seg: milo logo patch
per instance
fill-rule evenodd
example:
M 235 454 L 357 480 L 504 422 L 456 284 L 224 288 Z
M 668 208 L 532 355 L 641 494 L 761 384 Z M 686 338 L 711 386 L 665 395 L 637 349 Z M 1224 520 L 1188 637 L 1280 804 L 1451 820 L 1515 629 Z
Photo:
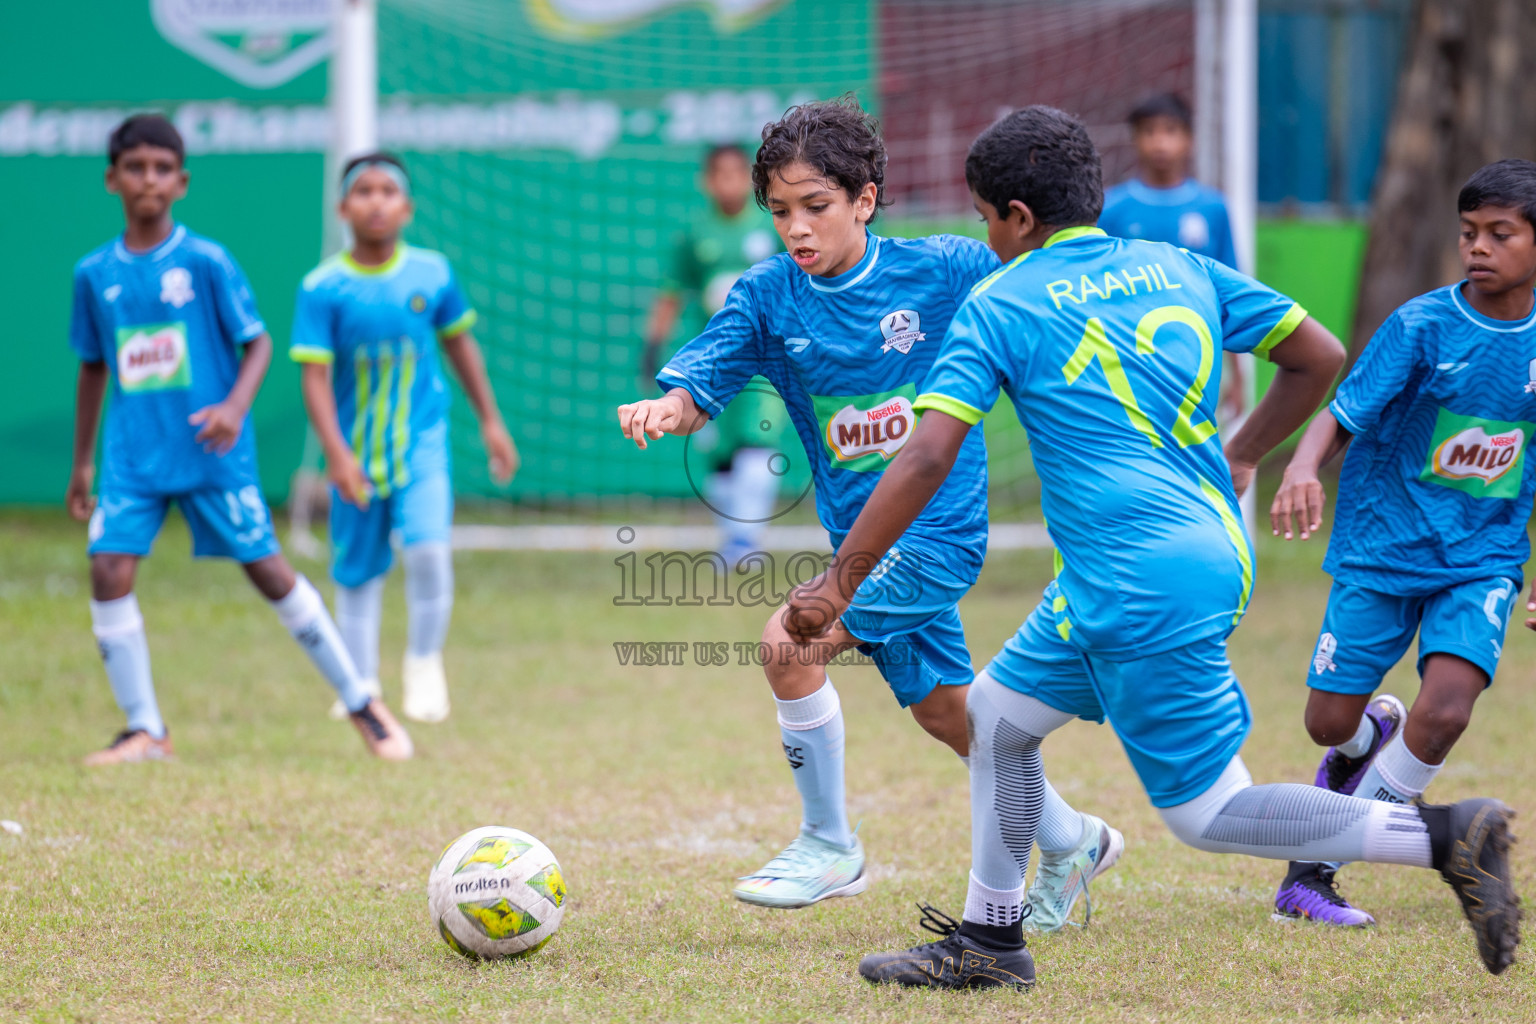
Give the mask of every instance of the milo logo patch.
M 186 326 L 182 321 L 164 324 L 119 328 L 117 332 L 117 366 L 119 383 L 126 393 L 185 388 L 191 385 L 191 369 L 188 356 Z
M 1513 498 L 1520 490 L 1525 447 L 1536 425 L 1520 422 L 1503 422 L 1463 416 L 1441 409 L 1438 415 L 1430 452 L 1419 480 L 1448 486 L 1479 497 Z
M 892 392 L 865 396 L 812 396 L 822 428 L 827 452 L 833 463 L 842 468 L 863 471 L 880 471 L 905 444 L 916 424 L 912 403 L 915 398 L 915 388 L 909 385 Z

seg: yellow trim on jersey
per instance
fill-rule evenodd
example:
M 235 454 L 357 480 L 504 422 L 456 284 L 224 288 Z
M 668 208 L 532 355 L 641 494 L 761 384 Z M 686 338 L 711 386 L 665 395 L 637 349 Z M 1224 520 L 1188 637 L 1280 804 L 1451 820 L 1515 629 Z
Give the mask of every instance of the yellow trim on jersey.
M 974 296 L 979 295 L 988 289 L 992 283 L 1006 272 L 1026 259 L 1035 249 L 1023 253 L 985 277 L 972 286 L 969 295 Z
M 1079 225 L 1059 230 L 1051 235 L 1044 243 L 1042 248 L 1048 248 L 1057 243 L 1092 235 L 1107 236 L 1106 232 L 1102 229 L 1092 225 Z
M 951 416 L 973 426 L 981 421 L 985 415 L 983 411 L 959 400 L 939 393 L 926 393 L 920 396 L 912 403 L 914 412 L 931 409 Z
M 376 265 L 366 265 L 358 263 L 349 251 L 340 254 L 340 260 L 343 266 L 352 273 L 367 276 L 380 276 L 389 274 L 398 269 L 404 263 L 408 247 L 405 243 L 397 241 L 394 252 L 389 259 L 382 264 Z
M 1238 556 L 1242 569 L 1242 592 L 1239 603 L 1232 619 L 1234 626 L 1240 621 L 1251 596 L 1254 574 L 1252 555 L 1243 527 L 1220 491 L 1202 477 L 1200 483 L 1202 492 L 1217 512 Z
M 328 365 L 334 362 L 335 355 L 332 350 L 313 346 L 296 345 L 289 348 L 289 356 L 292 361 L 303 364 L 311 364 Z
M 392 483 L 395 490 L 404 487 L 409 481 L 405 455 L 410 437 L 409 425 L 417 355 L 414 344 L 404 339 L 400 359 L 400 368 L 394 417 L 392 442 L 395 462 Z
M 1308 315 L 1307 311 L 1295 302 L 1282 318 L 1251 351 L 1254 356 L 1265 356 L 1278 344 L 1288 338 Z
M 439 339 L 445 339 L 466 332 L 472 328 L 477 321 L 478 317 L 477 311 L 473 309 L 468 309 L 458 318 L 445 326 L 435 329 Z

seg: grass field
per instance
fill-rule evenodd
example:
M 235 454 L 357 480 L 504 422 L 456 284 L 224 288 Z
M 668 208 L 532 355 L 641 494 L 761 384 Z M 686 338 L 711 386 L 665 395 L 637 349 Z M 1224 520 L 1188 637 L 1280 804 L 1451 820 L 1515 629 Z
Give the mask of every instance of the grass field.
M 620 576 L 609 555 L 461 554 L 456 616 L 447 657 L 456 711 L 448 724 L 414 727 L 418 758 L 402 766 L 369 761 L 351 728 L 325 718 L 331 695 L 233 565 L 191 562 L 180 521 L 167 530 L 139 582 L 161 699 L 179 753 L 176 762 L 86 773 L 78 761 L 120 725 L 89 632 L 83 528 L 48 515 L 0 516 L 0 817 L 22 823 L 23 835 L 0 832 L 0 1021 L 495 1021 L 1318 1020 L 1536 1020 L 1536 981 L 1526 960 L 1499 979 L 1485 974 L 1449 889 L 1430 872 L 1356 865 L 1342 874 L 1347 894 L 1379 917 L 1375 930 L 1346 933 L 1270 922 L 1275 864 L 1194 852 L 1175 843 L 1150 809 L 1109 730 L 1077 722 L 1046 743 L 1047 770 L 1068 799 L 1113 821 L 1127 834 L 1127 856 L 1097 886 L 1092 926 L 1032 941 L 1041 983 L 1032 993 L 917 994 L 869 987 L 853 971 L 862 953 L 917 942 L 915 900 L 959 914 L 963 902 L 969 821 L 963 768 L 893 705 L 872 667 L 837 671 L 848 722 L 848 789 L 875 880 L 867 895 L 795 912 L 753 910 L 729 898 L 730 879 L 762 862 L 792 836 L 799 817 L 765 685 L 755 667 L 621 667 L 612 644 L 628 640 L 731 641 L 757 638 L 762 608 L 615 608 Z M 429 928 L 424 879 L 443 843 L 471 827 L 498 822 L 541 836 L 560 857 L 572 892 L 561 934 L 529 962 L 477 965 L 456 958 Z M 1260 780 L 1310 781 L 1318 755 L 1300 727 L 1304 672 L 1327 591 L 1319 546 L 1283 550 L 1264 537 L 1254 606 L 1231 645 L 1258 723 L 1244 756 Z M 1536 637 L 1512 634 L 1502 673 L 1430 797 L 1499 795 L 1520 810 L 1536 809 L 1529 737 L 1536 732 Z M 984 662 L 1017 625 L 1049 578 L 1049 556 L 1042 552 L 997 555 L 962 608 L 976 660 Z M 385 689 L 396 697 L 404 617 L 396 581 L 386 602 Z M 1515 848 L 1519 881 L 1532 885 L 1534 845 Z M 1411 670 L 1400 665 L 1389 682 L 1405 698 L 1416 689 Z

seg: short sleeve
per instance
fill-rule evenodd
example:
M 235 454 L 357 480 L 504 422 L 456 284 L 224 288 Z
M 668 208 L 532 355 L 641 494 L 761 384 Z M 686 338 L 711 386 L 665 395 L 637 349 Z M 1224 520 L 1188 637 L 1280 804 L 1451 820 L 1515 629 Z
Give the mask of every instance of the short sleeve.
M 209 259 L 214 289 L 214 299 L 220 325 L 226 338 L 235 344 L 246 344 L 267 330 L 257 310 L 253 293 L 242 270 L 226 251 L 219 249 L 211 253 Z
M 1405 327 L 1401 315 L 1395 311 L 1374 334 L 1338 390 L 1329 408 L 1341 425 L 1352 434 L 1358 435 L 1374 429 L 1387 405 L 1404 391 L 1419 360 L 1419 353 L 1414 337 Z
M 1206 272 L 1216 292 L 1221 312 L 1222 347 L 1226 350 L 1264 356 L 1276 345 L 1285 340 L 1308 315 L 1306 310 L 1289 298 L 1233 268 L 1209 258 L 1191 255 Z
M 978 282 L 998 269 L 1001 264 L 995 253 L 985 244 L 974 239 L 957 236 L 947 236 L 948 250 L 946 263 L 954 294 L 962 300 Z
M 945 413 L 972 425 L 978 423 L 994 405 L 1006 374 L 998 359 L 1000 335 L 991 313 L 994 304 L 989 301 L 972 298 L 963 305 L 951 322 L 941 351 L 923 383 L 921 393 L 913 404 L 916 411 L 934 410 Z
M 289 355 L 292 360 L 299 363 L 330 364 L 335 360 L 334 329 L 331 304 L 324 293 L 308 285 L 301 285 L 296 299 L 294 324 L 290 342 Z
M 733 286 L 723 307 L 711 317 L 703 333 L 680 348 L 657 374 L 656 382 L 664 392 L 679 386 L 688 390 L 697 405 L 708 412 L 711 418 L 717 416 L 765 366 L 764 329 L 751 279 L 745 276 Z
M 469 304 L 457 281 L 456 276 L 450 267 L 447 272 L 446 280 L 439 292 L 433 314 L 432 322 L 439 338 L 445 339 L 464 333 L 473 327 L 477 319 L 477 313 Z
M 74 275 L 73 302 L 69 333 L 70 346 L 79 359 L 85 362 L 96 363 L 105 361 L 108 348 L 96 316 L 90 279 L 81 268 L 76 268 Z

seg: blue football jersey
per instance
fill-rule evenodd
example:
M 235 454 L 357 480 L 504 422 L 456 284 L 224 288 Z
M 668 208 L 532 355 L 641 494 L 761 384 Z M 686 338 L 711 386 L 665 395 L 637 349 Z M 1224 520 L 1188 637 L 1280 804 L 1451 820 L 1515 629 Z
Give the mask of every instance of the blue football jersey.
M 188 419 L 194 411 L 223 401 L 238 377 L 243 345 L 265 332 L 245 275 L 223 247 L 178 225 L 164 242 L 147 253 L 130 252 L 120 238 L 90 253 L 75 266 L 70 345 L 81 361 L 110 365 L 111 388 L 104 433 L 101 490 L 174 495 L 204 488 L 237 490 L 256 481 L 254 434 L 248 421 L 232 451 L 220 456 L 204 452 Z
M 1235 268 L 1237 264 L 1229 217 L 1224 198 L 1220 192 L 1191 179 L 1171 188 L 1155 188 L 1133 178 L 1107 190 L 1098 226 L 1111 235 L 1123 238 L 1167 242 Z
M 864 257 L 845 273 L 831 278 L 808 275 L 783 253 L 757 264 L 736 282 L 723 308 L 712 317 L 704 333 L 681 348 L 655 378 L 662 388 L 686 387 L 700 407 L 716 417 L 756 374 L 767 377 L 781 396 L 810 461 L 819 518 L 838 547 L 889 463 L 905 444 L 915 425 L 914 399 L 944 340 L 953 316 L 973 284 L 997 267 L 996 255 L 976 240 L 942 235 L 912 241 L 868 235 Z M 987 536 L 985 447 L 981 430 L 968 435 L 953 473 L 899 543 L 904 550 L 937 558 L 973 582 L 984 557 Z
M 1343 464 L 1334 523 L 1324 569 L 1341 582 L 1394 594 L 1427 594 L 1468 581 L 1503 575 L 1519 581 L 1530 552 L 1527 530 L 1536 488 L 1536 470 L 1525 456 L 1536 426 L 1536 314 L 1517 322 L 1493 320 L 1473 311 L 1456 284 L 1417 297 L 1395 311 L 1370 340 L 1329 407 L 1342 426 L 1355 435 Z
M 977 423 L 1005 389 L 1029 435 L 1048 530 L 1058 550 L 1059 626 L 1068 641 L 1106 657 L 1143 657 L 1231 631 L 1245 609 L 1253 583 L 1253 559 L 1217 433 L 1215 410 L 1222 361 L 1218 349 L 1263 354 L 1290 334 L 1306 315 L 1293 301 L 1219 263 L 1165 244 L 1112 238 L 1096 227 L 1064 230 L 980 283 L 952 322 L 948 339 L 916 405 Z
M 469 330 L 476 316 L 461 292 L 446 258 L 437 252 L 400 244 L 388 262 L 375 268 L 358 264 L 345 252 L 327 260 L 305 277 L 298 294 L 290 354 L 297 362 L 330 363 L 339 425 L 380 498 L 425 474 L 447 469 L 447 412 L 451 398 L 442 371 L 437 341 Z

